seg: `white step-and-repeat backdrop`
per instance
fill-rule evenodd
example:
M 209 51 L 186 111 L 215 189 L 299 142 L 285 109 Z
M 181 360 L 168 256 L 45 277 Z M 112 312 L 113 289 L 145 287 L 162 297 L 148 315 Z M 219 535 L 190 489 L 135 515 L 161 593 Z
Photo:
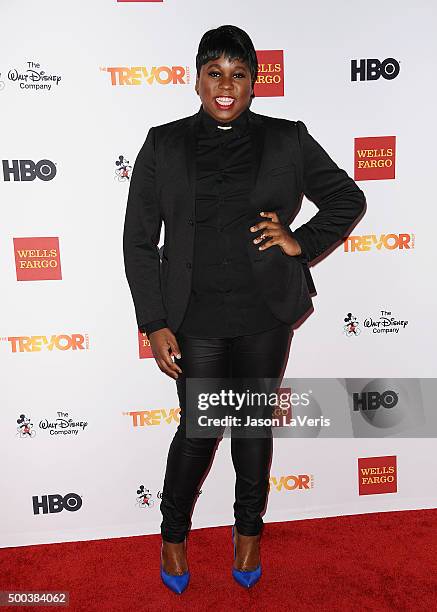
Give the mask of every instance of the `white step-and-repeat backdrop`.
M 144 336 L 138 332 L 123 265 L 122 233 L 131 169 L 149 128 L 196 112 L 201 102 L 195 92 L 195 54 L 203 32 L 228 22 L 244 28 L 252 38 L 260 61 L 253 111 L 303 122 L 336 162 L 354 178 L 367 196 L 367 213 L 346 241 L 311 270 L 318 291 L 311 316 L 295 331 L 285 376 L 327 378 L 337 385 L 346 433 L 341 439 L 326 438 L 321 428 L 308 436 L 275 439 L 266 522 L 412 508 L 435 508 L 437 497 L 435 440 L 427 434 L 421 385 L 412 379 L 436 377 L 436 295 L 434 278 L 435 198 L 429 182 L 435 174 L 435 97 L 436 9 L 433 1 L 352 4 L 346 0 L 307 3 L 222 0 L 216 7 L 194 0 L 118 1 L 1 0 L 0 102 L 1 106 L 0 234 L 1 314 L 0 322 L 1 390 L 0 433 L 0 547 L 156 533 L 161 520 L 159 508 L 167 451 L 179 417 L 175 382 L 159 371 Z M 224 438 L 197 500 L 193 528 L 233 523 L 234 477 L 228 438 Z M 306 199 L 291 229 L 310 219 L 318 210 Z M 349 405 L 345 393 L 348 386 L 360 401 Z M 317 398 L 320 415 L 328 411 L 323 395 Z M 420 440 L 411 434 L 422 423 Z

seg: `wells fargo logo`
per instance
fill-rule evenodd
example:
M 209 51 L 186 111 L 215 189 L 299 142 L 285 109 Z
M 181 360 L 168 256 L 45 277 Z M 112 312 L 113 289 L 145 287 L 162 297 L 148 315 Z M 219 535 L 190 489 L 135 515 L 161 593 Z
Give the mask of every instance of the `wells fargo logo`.
M 255 84 L 254 91 L 256 97 L 271 97 L 284 96 L 284 63 L 282 50 L 262 50 L 256 52 L 258 61 L 258 76 Z
M 62 351 L 73 350 L 82 350 L 89 349 L 89 338 L 88 334 L 59 334 L 61 335 L 41 336 L 20 336 L 0 338 L 0 340 L 10 343 L 11 353 L 39 352 L 44 350 L 53 351 L 54 349 Z
M 385 456 L 381 457 L 376 457 L 358 458 L 358 468 L 359 490 L 359 495 L 365 495 L 397 492 L 397 471 L 396 456 Z
M 305 489 L 307 490 L 313 488 L 313 476 L 308 474 L 302 474 L 298 475 L 290 475 L 275 477 L 277 476 L 270 476 L 269 481 L 269 487 L 273 488 L 279 492 L 284 491 L 302 490 Z
M 139 359 L 150 358 L 154 358 L 149 339 L 148 340 L 147 334 L 138 330 Z
M 350 235 L 344 241 L 344 252 L 367 252 L 373 250 L 382 250 L 413 249 L 415 245 L 415 234 L 411 233 L 390 233 L 386 234 Z
M 371 180 L 394 179 L 395 175 L 396 136 L 386 136 L 384 137 L 369 137 L 355 138 L 355 171 L 354 178 L 356 181 L 363 180 Z
M 172 423 L 180 423 L 180 407 L 176 408 L 172 408 L 168 410 L 162 409 L 123 412 L 124 415 L 132 418 L 132 427 L 140 427 L 153 426 L 168 425 Z
M 45 280 L 62 280 L 59 246 L 59 239 L 56 237 L 39 237 L 37 238 L 13 238 L 17 281 L 22 281 Z
M 161 66 L 109 67 L 100 67 L 101 71 L 109 73 L 111 85 L 116 86 L 151 85 L 155 84 L 162 85 L 185 85 L 190 83 L 190 71 L 188 66 Z

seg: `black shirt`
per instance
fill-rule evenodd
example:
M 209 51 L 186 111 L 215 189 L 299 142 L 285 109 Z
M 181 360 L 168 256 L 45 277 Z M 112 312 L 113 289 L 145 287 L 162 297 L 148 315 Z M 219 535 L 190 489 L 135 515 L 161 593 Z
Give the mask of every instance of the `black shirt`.
M 247 249 L 247 243 L 257 235 L 250 232 L 247 216 L 253 159 L 247 109 L 231 122 L 219 123 L 201 107 L 197 134 L 196 169 L 195 233 L 191 293 L 185 316 L 178 331 L 195 337 L 233 337 L 264 331 L 282 324 L 271 312 L 257 287 Z M 166 326 L 165 319 L 149 323 L 144 328 L 147 334 Z M 223 126 L 232 126 L 226 130 Z

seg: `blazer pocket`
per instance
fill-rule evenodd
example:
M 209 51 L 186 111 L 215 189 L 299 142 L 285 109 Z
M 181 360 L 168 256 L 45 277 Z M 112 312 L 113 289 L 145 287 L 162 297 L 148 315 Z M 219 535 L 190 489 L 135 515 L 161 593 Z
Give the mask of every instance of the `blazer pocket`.
M 269 173 L 270 175 L 274 176 L 287 173 L 294 172 L 294 166 L 286 165 L 288 166 L 283 166 L 272 169 Z
M 294 164 L 290 163 L 289 164 L 276 167 L 265 171 L 262 175 L 267 177 L 270 176 L 275 176 L 285 174 L 293 173 L 295 172 L 295 168 Z

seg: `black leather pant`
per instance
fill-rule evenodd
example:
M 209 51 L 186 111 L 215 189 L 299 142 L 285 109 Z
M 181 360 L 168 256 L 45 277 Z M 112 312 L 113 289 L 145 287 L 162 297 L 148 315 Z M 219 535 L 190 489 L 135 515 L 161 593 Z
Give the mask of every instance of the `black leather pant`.
M 211 338 L 205 339 L 189 337 L 179 333 L 175 334 L 181 350 L 182 358 L 174 361 L 180 365 L 183 372 L 176 381 L 180 407 L 180 422 L 169 449 L 161 503 L 160 507 L 163 518 L 161 525 L 162 538 L 167 542 L 178 543 L 184 541 L 191 524 L 191 512 L 203 478 L 212 460 L 219 438 L 186 438 L 185 408 L 186 404 L 186 378 L 243 377 L 276 378 L 280 384 L 285 369 L 293 331 L 288 324 L 282 324 L 272 329 L 259 333 L 233 338 Z M 231 454 L 236 476 L 234 512 L 236 528 L 242 535 L 257 535 L 263 527 L 262 513 L 267 501 L 270 465 L 272 452 L 272 438 L 272 437 L 231 438 Z

